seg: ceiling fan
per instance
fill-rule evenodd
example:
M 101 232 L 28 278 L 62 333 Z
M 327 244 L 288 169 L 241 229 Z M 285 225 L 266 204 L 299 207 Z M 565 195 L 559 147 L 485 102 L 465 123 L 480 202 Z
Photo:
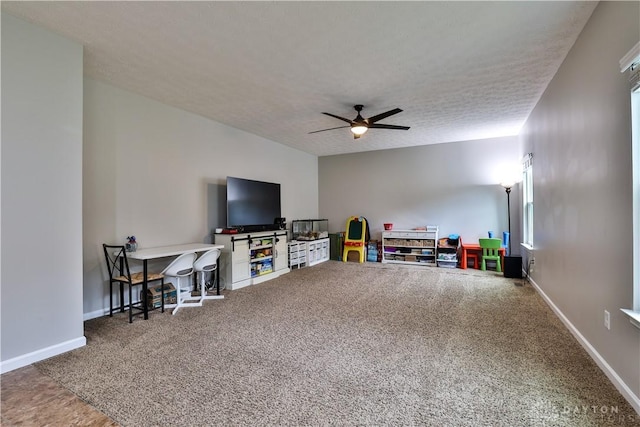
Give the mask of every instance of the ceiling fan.
M 362 117 L 360 113 L 363 109 L 363 105 L 355 105 L 354 108 L 358 113 L 356 118 L 352 120 L 329 113 L 324 112 L 321 113 L 333 117 L 348 123 L 349 125 L 309 132 L 309 134 L 350 127 L 355 139 L 357 139 L 369 129 L 384 129 L 407 130 L 411 128 L 407 126 L 402 126 L 381 124 L 377 124 L 378 121 L 401 112 L 404 111 L 399 108 L 394 109 L 368 118 L 366 119 Z

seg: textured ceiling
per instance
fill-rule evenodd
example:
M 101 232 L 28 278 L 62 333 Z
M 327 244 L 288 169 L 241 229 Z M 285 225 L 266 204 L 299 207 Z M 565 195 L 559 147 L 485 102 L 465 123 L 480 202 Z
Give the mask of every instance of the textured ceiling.
M 84 44 L 85 75 L 318 156 L 516 135 L 598 3 L 594 2 L 360 2 L 2 2 L 3 10 Z M 340 126 L 346 123 L 320 113 L 327 112 L 354 119 L 353 104 L 364 104 L 364 118 L 398 107 L 405 110 L 378 123 L 412 126 L 408 131 L 373 129 L 356 141 L 346 128 L 308 135 L 312 131 Z

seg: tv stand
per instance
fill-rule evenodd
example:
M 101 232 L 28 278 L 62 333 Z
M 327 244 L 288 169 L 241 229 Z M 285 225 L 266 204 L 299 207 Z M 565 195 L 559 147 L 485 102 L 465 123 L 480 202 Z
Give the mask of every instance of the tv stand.
M 226 289 L 235 290 L 243 287 L 260 283 L 290 272 L 287 256 L 288 255 L 287 230 L 258 231 L 247 233 L 245 228 L 244 231 L 236 234 L 215 234 L 215 243 L 223 245 L 222 254 L 219 261 L 220 265 L 220 277 L 224 282 Z

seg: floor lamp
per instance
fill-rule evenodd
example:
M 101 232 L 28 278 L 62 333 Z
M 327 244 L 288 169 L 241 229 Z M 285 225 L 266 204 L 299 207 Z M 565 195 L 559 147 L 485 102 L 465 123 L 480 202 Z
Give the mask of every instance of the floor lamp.
M 511 188 L 512 188 L 514 184 L 510 182 L 503 182 L 501 185 L 504 187 L 507 195 L 508 215 L 508 231 L 509 235 L 508 250 L 508 254 L 506 255 L 511 255 L 511 231 L 510 210 L 510 198 Z
M 509 239 L 507 251 L 508 251 L 507 256 L 504 257 L 504 276 L 510 278 L 522 278 L 522 256 L 511 256 L 511 242 L 512 238 L 511 233 L 510 204 L 510 195 L 514 182 L 504 182 L 500 184 L 505 188 L 507 196 L 508 214 L 508 227 Z

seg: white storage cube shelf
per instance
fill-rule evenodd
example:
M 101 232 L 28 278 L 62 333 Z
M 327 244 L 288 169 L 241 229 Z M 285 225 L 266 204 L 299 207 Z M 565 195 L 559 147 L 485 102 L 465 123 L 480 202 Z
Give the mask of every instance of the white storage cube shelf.
M 330 241 L 327 237 L 323 239 L 304 241 L 293 241 L 289 242 L 289 268 L 298 268 L 315 265 L 330 259 Z
M 296 241 L 292 241 L 288 243 L 289 265 L 290 268 L 300 268 L 306 266 L 307 261 L 306 254 L 306 242 Z
M 436 265 L 437 254 L 438 226 L 427 226 L 425 230 L 387 230 L 382 232 L 382 263 L 393 263 L 423 265 Z

